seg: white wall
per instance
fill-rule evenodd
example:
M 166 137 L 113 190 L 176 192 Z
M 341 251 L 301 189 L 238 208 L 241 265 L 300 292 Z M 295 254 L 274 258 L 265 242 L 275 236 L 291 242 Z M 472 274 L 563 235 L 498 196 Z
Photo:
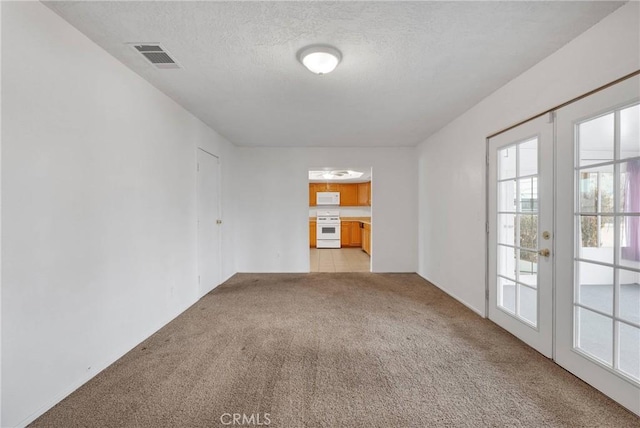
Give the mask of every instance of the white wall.
M 418 273 L 480 313 L 484 313 L 485 243 L 485 140 L 488 135 L 630 73 L 640 68 L 640 14 L 638 2 L 630 2 L 560 49 L 491 95 L 459 117 L 419 146 L 419 264 Z
M 235 236 L 236 250 L 236 267 L 239 272 L 309 272 L 309 245 L 308 168 L 320 165 L 333 165 L 337 167 L 355 164 L 365 167 L 372 167 L 372 268 L 374 272 L 415 272 L 417 265 L 417 167 L 414 148 L 380 148 L 364 150 L 360 148 L 315 148 L 311 149 L 295 148 L 238 148 L 236 191 L 241 198 L 237 203 L 236 230 Z M 254 206 L 260 206 L 262 210 L 255 210 Z
M 124 66 L 39 2 L 2 2 L 2 252 L 2 427 L 26 424 L 195 302 L 197 297 L 195 168 L 196 146 L 202 146 L 221 157 L 223 171 L 223 201 L 230 219 L 233 213 L 230 193 L 233 147 L 204 124 Z M 233 250 L 229 234 L 223 229 L 224 279 L 234 273 Z

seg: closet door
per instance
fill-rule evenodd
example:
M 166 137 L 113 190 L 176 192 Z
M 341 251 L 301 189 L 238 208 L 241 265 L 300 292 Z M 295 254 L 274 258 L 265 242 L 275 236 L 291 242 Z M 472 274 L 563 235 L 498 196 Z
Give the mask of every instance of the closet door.
M 196 189 L 197 201 L 197 236 L 199 297 L 203 296 L 221 283 L 221 231 L 220 176 L 220 159 L 216 156 L 201 149 L 197 149 L 197 185 Z

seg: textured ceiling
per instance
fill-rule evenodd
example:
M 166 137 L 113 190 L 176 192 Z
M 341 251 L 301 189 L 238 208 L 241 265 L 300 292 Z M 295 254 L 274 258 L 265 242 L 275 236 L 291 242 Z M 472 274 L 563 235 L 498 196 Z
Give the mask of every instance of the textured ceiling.
M 46 2 L 51 8 L 103 48 L 238 146 L 413 146 L 423 140 L 501 86 L 552 53 L 620 6 L 621 2 L 207 2 Z M 310 73 L 296 59 L 297 51 L 308 44 L 332 44 L 342 51 L 343 59 L 335 72 L 321 77 Z M 130 42 L 160 42 L 184 68 L 180 70 L 157 70 L 125 43 Z

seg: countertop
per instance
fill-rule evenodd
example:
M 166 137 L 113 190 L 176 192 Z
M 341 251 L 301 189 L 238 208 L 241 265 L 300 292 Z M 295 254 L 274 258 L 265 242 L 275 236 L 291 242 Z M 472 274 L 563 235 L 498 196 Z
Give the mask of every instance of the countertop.
M 341 217 L 341 221 L 356 221 L 367 224 L 371 225 L 371 217 Z
M 371 225 L 371 217 L 341 217 L 341 221 L 356 221 L 367 224 Z M 310 222 L 311 221 L 316 221 L 316 217 L 309 217 Z

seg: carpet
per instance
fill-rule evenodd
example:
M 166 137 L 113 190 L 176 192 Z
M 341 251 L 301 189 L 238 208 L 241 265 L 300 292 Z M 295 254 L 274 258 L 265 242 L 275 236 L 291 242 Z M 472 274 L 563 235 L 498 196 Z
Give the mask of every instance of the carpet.
M 228 426 L 323 427 L 640 427 L 640 419 L 489 321 L 483 319 L 416 274 L 314 273 L 310 274 L 238 274 L 201 299 L 197 303 L 32 423 L 31 427 L 223 427 Z

